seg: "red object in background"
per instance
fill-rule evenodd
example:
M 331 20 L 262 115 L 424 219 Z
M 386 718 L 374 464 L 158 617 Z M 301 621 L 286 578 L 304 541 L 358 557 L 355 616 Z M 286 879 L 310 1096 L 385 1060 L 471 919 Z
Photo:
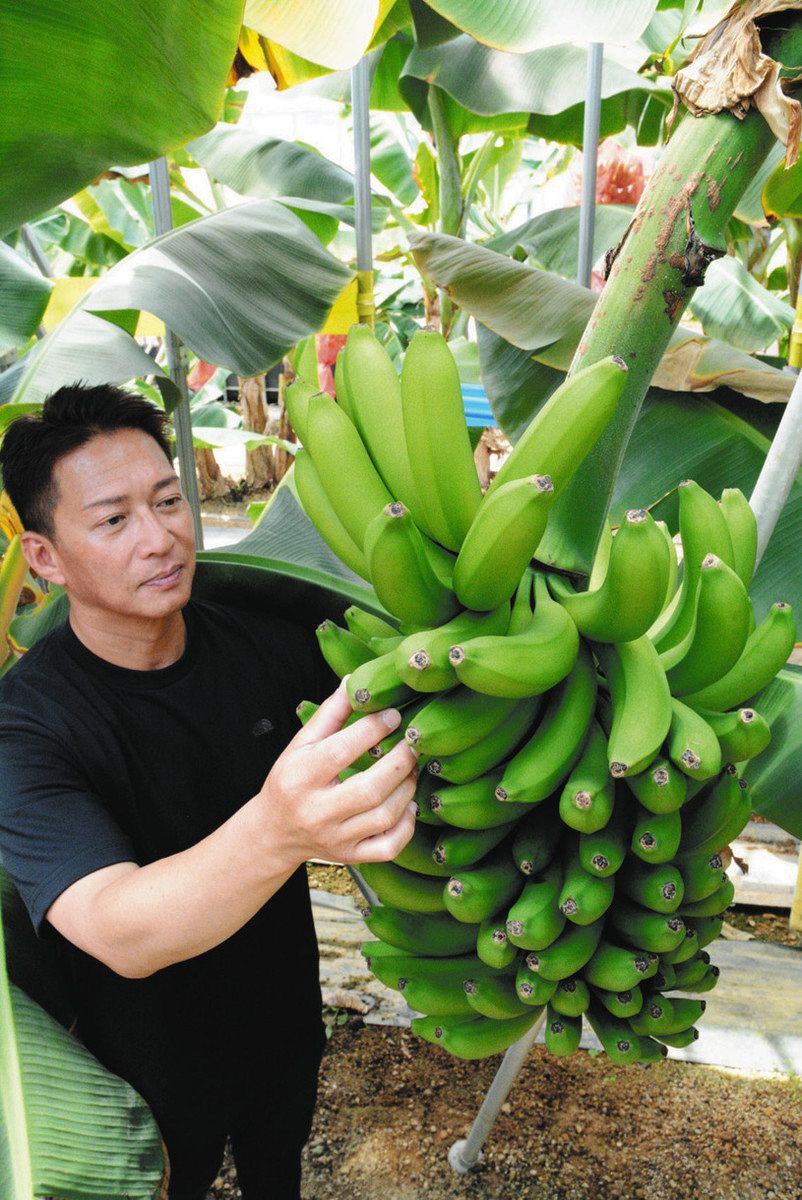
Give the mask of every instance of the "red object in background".
M 186 380 L 189 390 L 194 393 L 199 392 L 212 377 L 218 369 L 216 365 L 206 362 L 202 360 L 198 360 L 188 374 Z
M 597 158 L 596 203 L 601 204 L 617 203 L 636 205 L 640 199 L 645 186 L 645 174 L 642 160 L 636 152 L 627 150 L 613 139 L 607 139 L 600 145 Z M 579 155 L 571 163 L 575 194 L 575 202 L 579 204 L 581 197 L 583 156 Z
M 316 335 L 316 350 L 318 365 L 318 373 L 320 388 L 336 399 L 336 392 L 334 380 L 334 365 L 339 353 L 346 343 L 346 335 L 329 335 Z

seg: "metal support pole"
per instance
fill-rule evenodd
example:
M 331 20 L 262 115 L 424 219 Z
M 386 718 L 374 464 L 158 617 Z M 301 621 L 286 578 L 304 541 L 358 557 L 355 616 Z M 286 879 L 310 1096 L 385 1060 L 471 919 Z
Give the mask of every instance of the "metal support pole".
M 467 1174 L 481 1159 L 482 1148 L 499 1112 L 517 1077 L 546 1018 L 546 1007 L 528 1032 L 508 1049 L 480 1108 L 466 1139 L 457 1140 L 451 1147 L 448 1154 L 449 1165 L 459 1174 Z
M 794 386 L 750 499 L 750 504 L 755 514 L 758 527 L 757 564 L 760 561 L 784 507 L 795 478 L 802 465 L 802 375 L 797 375 Z
M 368 904 L 372 907 L 380 905 L 380 899 L 373 889 L 368 885 L 359 871 L 353 866 L 346 864 L 346 869 Z
M 165 351 L 169 375 L 181 394 L 181 399 L 173 413 L 177 454 L 183 491 L 192 511 L 197 550 L 203 550 L 203 535 L 191 423 L 191 418 L 185 366 L 182 360 L 182 347 L 174 332 L 165 328 Z M 166 158 L 162 157 L 149 163 L 149 172 L 154 220 L 157 236 L 169 232 L 172 228 L 169 172 Z
M 21 237 L 24 244 L 39 271 L 44 277 L 49 278 L 51 273 L 51 269 L 50 264 L 40 245 L 34 232 L 28 224 L 23 224 L 21 228 Z
M 368 60 L 363 57 L 351 71 L 352 108 L 353 114 L 355 169 L 355 228 L 357 255 L 357 278 L 358 282 L 357 309 L 360 321 L 373 327 L 375 312 L 373 285 L 371 180 L 370 147 L 370 111 L 369 102 L 371 81 Z
M 578 283 L 586 287 L 590 287 L 593 258 L 596 194 L 597 158 L 599 139 L 602 71 L 603 63 L 603 44 L 593 43 L 588 46 L 588 56 L 583 138 L 583 164 L 577 278 Z

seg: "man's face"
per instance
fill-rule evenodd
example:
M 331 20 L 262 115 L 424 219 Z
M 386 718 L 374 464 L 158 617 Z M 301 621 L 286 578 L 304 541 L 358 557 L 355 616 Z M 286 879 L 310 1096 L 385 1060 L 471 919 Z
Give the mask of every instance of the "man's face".
M 163 618 L 181 609 L 189 598 L 195 566 L 195 541 L 191 511 L 180 490 L 179 480 L 156 441 L 143 431 L 128 429 L 98 435 L 57 462 L 53 473 L 58 496 L 53 521 L 54 539 L 49 548 L 56 571 L 48 578 L 65 586 L 72 605 L 89 611 L 149 620 Z

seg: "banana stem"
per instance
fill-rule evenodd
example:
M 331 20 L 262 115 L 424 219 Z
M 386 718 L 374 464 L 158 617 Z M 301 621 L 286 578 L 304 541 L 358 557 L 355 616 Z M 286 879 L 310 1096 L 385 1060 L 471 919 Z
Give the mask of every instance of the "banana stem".
M 27 563 L 23 554 L 19 535 L 15 535 L 9 544 L 0 567 L 0 666 L 4 665 L 11 652 L 7 637 L 8 630 L 17 608 L 27 572 Z
M 441 232 L 455 236 L 460 236 L 463 216 L 463 205 L 461 175 L 456 141 L 448 128 L 441 90 L 433 85 L 429 87 L 428 102 L 438 162 L 440 227 Z
M 679 125 L 645 191 L 578 348 L 569 375 L 607 355 L 618 354 L 629 366 L 627 385 L 611 423 L 553 509 L 546 537 L 549 559 L 564 568 L 585 574 L 589 572 L 627 445 L 649 384 L 688 302 L 712 259 L 723 253 L 725 229 L 741 196 L 776 140 L 761 114 L 753 107 L 741 122 L 728 112 L 696 118 L 686 115 Z M 802 58 L 802 14 L 786 13 L 786 29 L 765 40 L 767 53 L 785 62 Z

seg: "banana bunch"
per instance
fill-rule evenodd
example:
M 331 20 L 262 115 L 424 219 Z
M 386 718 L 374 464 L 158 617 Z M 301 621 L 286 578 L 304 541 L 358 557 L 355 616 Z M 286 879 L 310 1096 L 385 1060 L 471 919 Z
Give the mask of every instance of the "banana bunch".
M 391 705 L 401 708 L 402 724 L 348 771 L 363 770 L 404 737 L 421 757 L 416 833 L 394 862 L 365 865 L 364 876 L 382 903 L 363 912 L 372 936 L 362 949 L 378 979 L 405 994 L 418 1035 L 470 1060 L 502 1052 L 546 1013 L 545 1046 L 559 1056 L 578 1049 L 584 1016 L 612 1061 L 649 1063 L 697 1038 L 697 1023 L 719 975 L 705 947 L 717 937 L 732 897 L 728 848 L 751 814 L 741 766 L 767 747 L 769 724 L 750 703 L 785 663 L 797 636 L 792 610 L 780 601 L 757 623 L 748 594 L 756 557 L 756 521 L 742 492 L 727 488 L 718 501 L 691 480 L 678 485 L 681 562 L 669 530 L 643 509 L 627 511 L 615 533 L 608 527 L 586 588 L 534 561 L 553 502 L 603 431 L 621 395 L 627 367 L 611 357 L 567 379 L 537 414 L 483 497 L 474 468 L 455 363 L 443 338 L 429 330 L 414 334 L 399 377 L 384 349 L 365 327 L 353 328 L 338 368 L 338 400 L 295 383 L 288 391 L 288 410 L 304 447 L 296 459 L 296 482 L 305 509 L 335 553 L 371 583 L 389 619 L 352 607 L 344 613 L 345 627 L 325 620 L 318 630 L 321 653 L 347 685 L 353 719 Z

